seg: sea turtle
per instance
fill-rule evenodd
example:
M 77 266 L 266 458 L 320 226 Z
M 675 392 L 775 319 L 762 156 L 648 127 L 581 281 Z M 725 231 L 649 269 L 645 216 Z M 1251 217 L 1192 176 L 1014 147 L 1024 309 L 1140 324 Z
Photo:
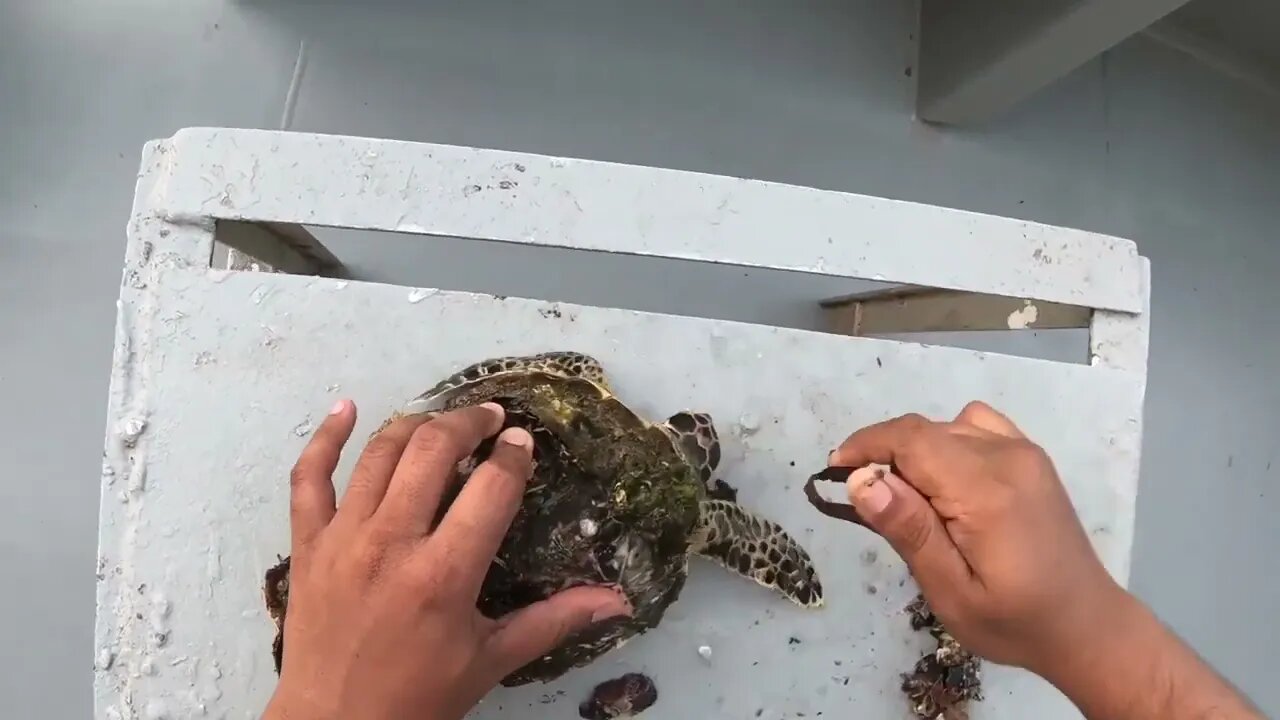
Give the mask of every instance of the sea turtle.
M 721 458 L 719 438 L 708 414 L 684 411 L 656 424 L 641 418 L 613 394 L 601 365 L 591 357 L 577 352 L 554 352 L 529 356 L 496 358 L 475 364 L 445 379 L 409 403 L 399 416 L 495 401 L 506 409 L 506 426 L 522 426 L 534 436 L 534 470 L 515 520 L 486 576 L 477 605 L 484 615 L 495 618 L 578 584 L 618 585 L 634 607 L 633 616 L 601 622 L 503 680 L 509 686 L 554 679 L 657 625 L 684 586 L 690 553 L 700 555 L 778 592 L 803 607 L 821 607 L 824 593 L 809 554 L 778 525 L 737 505 L 735 490 L 714 475 Z M 266 594 L 272 617 L 282 626 L 288 591 L 287 560 L 268 573 Z M 445 511 L 475 466 L 493 448 L 491 439 L 458 466 L 459 479 L 440 510 Z M 278 631 L 275 648 L 277 667 L 282 647 Z

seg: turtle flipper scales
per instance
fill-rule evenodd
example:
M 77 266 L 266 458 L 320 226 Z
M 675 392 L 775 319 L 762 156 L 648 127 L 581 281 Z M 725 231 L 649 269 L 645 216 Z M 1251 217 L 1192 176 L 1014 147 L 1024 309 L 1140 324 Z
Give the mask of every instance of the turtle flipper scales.
M 694 469 L 702 483 L 706 486 L 709 497 L 731 501 L 736 499 L 736 490 L 722 479 L 715 478 L 715 473 L 720 463 L 722 455 L 720 439 L 709 414 L 685 410 L 673 415 L 660 426 L 671 438 L 673 443 Z
M 699 527 L 691 551 L 715 561 L 731 571 L 777 591 L 799 605 L 806 607 L 820 607 L 823 603 L 823 589 L 811 558 L 801 545 L 776 523 L 753 514 L 734 502 L 708 498 L 700 503 Z
M 583 353 L 568 351 L 557 351 L 525 356 L 509 356 L 488 359 L 471 365 L 448 377 L 410 401 L 408 407 L 415 409 L 425 409 L 436 399 L 465 387 L 499 375 L 535 372 L 559 377 L 580 378 L 588 380 L 602 387 L 607 387 L 606 378 L 601 364 L 592 357 Z

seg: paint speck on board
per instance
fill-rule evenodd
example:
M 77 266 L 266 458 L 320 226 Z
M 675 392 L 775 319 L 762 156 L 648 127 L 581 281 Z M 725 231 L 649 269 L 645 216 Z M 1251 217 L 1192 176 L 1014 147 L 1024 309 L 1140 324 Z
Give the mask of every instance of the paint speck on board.
M 314 429 L 314 424 L 309 416 L 293 428 L 293 434 L 299 437 L 305 437 L 311 433 Z
M 100 671 L 104 671 L 109 670 L 114 664 L 115 658 L 115 654 L 110 648 L 101 648 L 98 653 L 95 660 L 95 668 Z
M 278 344 L 280 337 L 273 328 L 264 324 L 261 327 L 264 333 L 264 337 L 261 344 L 265 347 L 272 348 Z
M 697 653 L 705 662 L 710 663 L 713 655 L 712 648 L 707 645 L 702 645 L 697 648 Z
M 752 413 L 744 413 L 739 417 L 737 425 L 740 434 L 744 436 L 749 436 L 755 434 L 760 428 L 760 421 L 759 417 Z
M 1036 322 L 1038 318 L 1038 308 L 1029 300 L 1024 300 L 1024 307 L 1018 310 L 1013 311 L 1007 318 L 1007 324 L 1010 330 L 1026 329 Z
M 125 446 L 131 448 L 135 446 L 137 441 L 146 429 L 148 424 L 146 419 L 138 416 L 134 416 L 125 419 L 120 425 L 118 429 L 118 433 Z

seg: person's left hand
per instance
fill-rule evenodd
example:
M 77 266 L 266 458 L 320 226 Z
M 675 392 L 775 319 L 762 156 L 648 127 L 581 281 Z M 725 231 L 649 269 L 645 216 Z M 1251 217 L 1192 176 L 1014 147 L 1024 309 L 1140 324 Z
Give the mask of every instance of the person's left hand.
M 522 429 L 510 428 L 501 433 L 489 459 L 477 468 L 437 527 L 431 525 L 457 463 L 502 427 L 504 412 L 496 403 L 461 409 L 430 419 L 423 415 L 401 418 L 377 434 L 364 449 L 338 508 L 331 478 L 355 422 L 355 405 L 345 400 L 337 403 L 302 453 L 291 475 L 292 551 L 289 600 L 284 629 L 285 651 L 280 681 L 264 716 L 265 720 L 389 719 L 458 720 L 506 675 L 547 652 L 593 622 L 631 613 L 622 594 L 604 587 L 577 587 L 499 619 L 484 618 L 475 607 L 485 574 L 519 506 L 531 469 L 532 438 Z

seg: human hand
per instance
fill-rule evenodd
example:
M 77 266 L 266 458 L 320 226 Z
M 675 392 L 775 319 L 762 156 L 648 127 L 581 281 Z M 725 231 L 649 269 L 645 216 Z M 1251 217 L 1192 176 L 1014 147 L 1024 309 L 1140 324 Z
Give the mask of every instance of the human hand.
M 991 660 L 1023 667 L 1049 677 L 1065 652 L 1077 657 L 1088 648 L 1090 634 L 1102 633 L 1135 602 L 1107 573 L 1093 550 L 1049 457 L 1008 419 L 985 404 L 973 402 L 951 422 L 932 422 L 918 415 L 904 416 L 856 431 L 829 457 L 829 466 L 860 467 L 848 480 L 848 497 L 864 520 L 902 555 L 934 611 L 962 646 Z M 865 466 L 873 463 L 891 465 L 892 472 Z
M 631 612 L 621 595 L 607 588 L 578 587 L 495 620 L 478 613 L 476 602 L 484 576 L 518 508 L 531 470 L 532 437 L 520 428 L 509 428 L 500 434 L 491 456 L 474 471 L 438 526 L 431 526 L 457 463 L 503 426 L 504 410 L 495 404 L 464 408 L 429 419 L 425 414 L 398 419 L 371 439 L 357 463 L 340 506 L 336 507 L 331 477 L 356 421 L 355 405 L 339 401 L 303 451 L 291 475 L 292 551 L 289 600 L 284 629 L 285 656 L 279 684 L 264 716 L 267 720 L 326 720 L 330 718 L 458 720 L 506 675 L 545 653 L 590 623 Z

